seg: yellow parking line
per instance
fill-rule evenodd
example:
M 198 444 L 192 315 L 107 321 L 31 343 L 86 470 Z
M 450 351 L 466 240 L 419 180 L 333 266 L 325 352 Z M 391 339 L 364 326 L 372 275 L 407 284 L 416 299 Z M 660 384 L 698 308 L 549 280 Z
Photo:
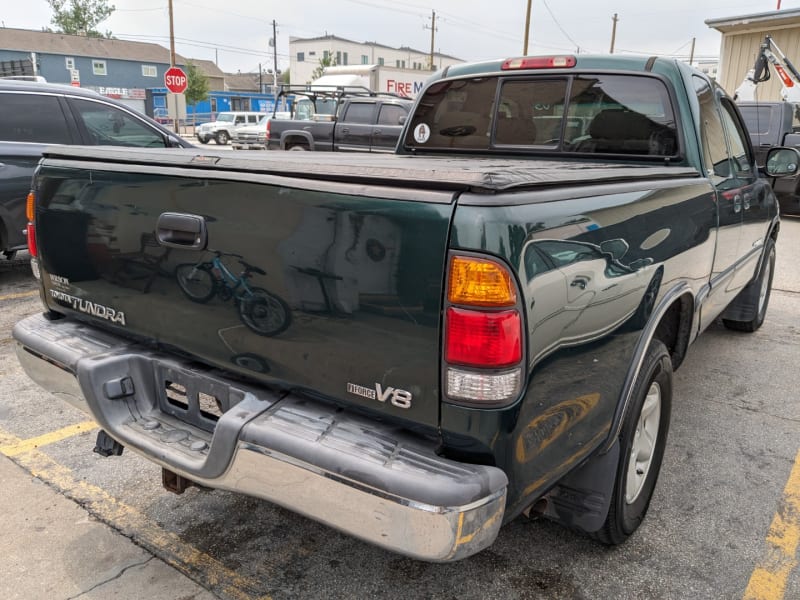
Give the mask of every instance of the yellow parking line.
M 145 548 L 181 572 L 228 597 L 238 600 L 271 600 L 268 595 L 258 595 L 263 586 L 259 581 L 240 575 L 212 557 L 186 543 L 177 535 L 164 530 L 136 509 L 116 499 L 102 489 L 83 480 L 77 480 L 71 470 L 56 462 L 35 447 L 31 447 L 26 451 L 13 455 L 13 460 L 33 475 L 78 503 L 94 516 Z M 6 454 L 6 448 L 19 448 L 26 442 L 0 430 L 0 454 Z
M 800 452 L 799 452 L 785 488 L 782 500 L 771 524 L 766 540 L 766 552 L 753 572 L 742 600 L 780 600 L 784 598 L 787 581 L 791 572 L 797 565 L 797 550 L 800 543 Z
M 16 293 L 4 295 L 0 296 L 0 301 L 23 298 L 38 296 L 40 291 L 36 290 L 35 291 Z
M 12 444 L 4 444 L 0 445 L 0 453 L 10 457 L 14 457 L 46 445 L 54 443 L 74 436 L 84 432 L 96 429 L 99 426 L 93 421 L 87 421 L 73 425 L 33 438 L 25 440 L 21 440 Z

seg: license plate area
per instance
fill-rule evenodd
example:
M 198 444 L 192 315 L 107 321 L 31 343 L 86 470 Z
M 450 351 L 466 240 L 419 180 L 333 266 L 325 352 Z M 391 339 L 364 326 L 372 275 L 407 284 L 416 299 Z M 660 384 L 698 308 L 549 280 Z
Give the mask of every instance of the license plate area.
M 197 372 L 173 368 L 160 368 L 156 382 L 159 387 L 159 406 L 161 411 L 187 423 L 209 432 L 213 432 L 220 417 L 232 407 L 230 390 L 228 386 Z

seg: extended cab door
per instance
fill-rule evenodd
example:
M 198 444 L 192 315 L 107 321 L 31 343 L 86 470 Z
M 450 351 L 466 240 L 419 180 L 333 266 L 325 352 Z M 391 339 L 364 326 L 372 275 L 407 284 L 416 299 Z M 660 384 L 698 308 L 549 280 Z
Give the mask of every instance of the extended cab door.
M 374 152 L 393 152 L 403 128 L 403 125 L 408 114 L 408 107 L 402 104 L 390 103 L 385 102 L 380 104 L 378 112 L 377 123 L 373 129 L 371 150 Z
M 337 151 L 370 151 L 372 133 L 376 119 L 377 105 L 374 101 L 368 101 L 350 100 L 336 124 L 334 132 L 334 146 Z
M 740 259 L 740 239 L 742 235 L 742 220 L 743 197 L 753 183 L 755 174 L 733 159 L 721 108 L 721 93 L 713 89 L 708 81 L 698 76 L 693 76 L 700 109 L 700 128 L 706 174 L 714 187 L 718 221 L 716 247 L 710 281 L 710 289 L 706 305 L 701 316 L 701 328 L 709 324 L 734 298 L 741 288 L 734 278 Z

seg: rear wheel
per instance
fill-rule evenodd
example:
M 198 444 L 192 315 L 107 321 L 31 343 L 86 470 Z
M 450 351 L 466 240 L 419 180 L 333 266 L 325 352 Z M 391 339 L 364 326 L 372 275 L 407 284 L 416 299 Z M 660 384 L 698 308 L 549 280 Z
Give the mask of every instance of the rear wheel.
M 747 332 L 753 332 L 760 328 L 764 321 L 769 301 L 776 260 L 776 252 L 774 240 L 770 238 L 766 242 L 763 264 L 757 277 L 743 289 L 734 301 L 739 309 L 754 315 L 751 319 L 743 320 L 723 318 L 723 323 L 726 328 L 733 330 Z
M 268 336 L 274 336 L 287 329 L 291 322 L 291 313 L 289 307 L 282 299 L 262 288 L 252 288 L 250 296 L 241 299 L 238 305 L 241 319 L 244 324 L 257 334 Z
M 214 295 L 216 290 L 215 281 L 207 265 L 187 264 L 178 265 L 175 271 L 176 279 L 180 288 L 189 299 L 195 302 L 204 303 L 210 300 Z
M 601 542 L 611 545 L 621 544 L 636 530 L 645 517 L 656 483 L 662 462 L 669 426 L 672 392 L 672 365 L 668 350 L 660 340 L 653 340 L 650 344 L 634 387 L 628 412 L 625 418 L 619 440 L 620 456 L 609 512 L 603 527 L 592 535 Z
M 297 144 L 293 144 L 286 147 L 286 150 L 293 151 L 306 151 L 310 148 L 305 144 L 299 143 L 295 143 Z

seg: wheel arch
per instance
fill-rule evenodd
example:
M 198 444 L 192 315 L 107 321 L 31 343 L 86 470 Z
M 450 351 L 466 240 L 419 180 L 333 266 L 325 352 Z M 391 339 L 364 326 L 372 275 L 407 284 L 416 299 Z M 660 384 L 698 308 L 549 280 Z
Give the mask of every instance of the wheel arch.
M 683 282 L 671 288 L 663 297 L 655 308 L 636 345 L 631 363 L 623 385 L 607 440 L 602 446 L 604 452 L 611 448 L 619 436 L 623 422 L 631 401 L 632 393 L 648 348 L 653 339 L 659 339 L 667 348 L 670 354 L 673 370 L 677 370 L 685 357 L 691 338 L 692 325 L 694 321 L 695 303 L 694 296 L 687 283 Z
M 313 137 L 308 132 L 302 131 L 295 131 L 293 130 L 285 132 L 281 135 L 281 139 L 280 143 L 281 149 L 286 150 L 288 146 L 295 143 L 299 143 L 308 145 L 309 149 L 313 151 L 314 145 Z

